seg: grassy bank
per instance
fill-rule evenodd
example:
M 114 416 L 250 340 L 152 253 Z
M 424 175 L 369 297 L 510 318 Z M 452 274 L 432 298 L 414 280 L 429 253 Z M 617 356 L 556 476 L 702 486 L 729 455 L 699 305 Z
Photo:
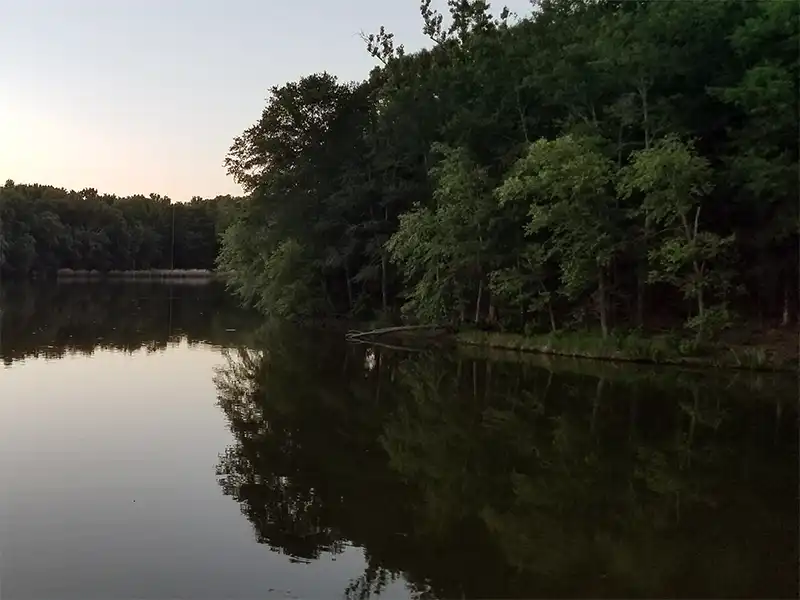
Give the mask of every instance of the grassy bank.
M 456 341 L 461 344 L 484 347 L 569 357 L 657 364 L 668 364 L 771 371 L 798 370 L 798 331 L 781 330 L 765 333 L 759 337 L 731 336 L 730 340 L 701 344 L 676 334 L 668 333 L 645 335 L 640 333 L 612 334 L 605 339 L 595 332 L 570 332 L 529 336 L 516 334 L 478 331 L 463 331 L 456 334 Z

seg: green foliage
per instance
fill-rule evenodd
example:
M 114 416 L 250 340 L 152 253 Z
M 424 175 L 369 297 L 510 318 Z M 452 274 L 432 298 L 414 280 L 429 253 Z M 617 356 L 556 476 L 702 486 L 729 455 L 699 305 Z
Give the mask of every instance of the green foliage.
M 635 152 L 630 165 L 620 171 L 619 186 L 621 194 L 628 197 L 637 192 L 643 197 L 639 212 L 644 216 L 646 226 L 658 228 L 657 245 L 650 250 L 649 257 L 654 268 L 650 275 L 650 281 L 664 281 L 677 286 L 686 297 L 696 299 L 698 307 L 697 317 L 689 323 L 702 334 L 705 323 L 716 320 L 706 315 L 706 298 L 709 291 L 725 289 L 727 274 L 715 268 L 725 257 L 727 251 L 734 241 L 734 235 L 724 237 L 707 230 L 701 230 L 701 213 L 704 200 L 712 190 L 710 165 L 707 160 L 698 156 L 691 145 L 682 142 L 675 136 L 669 136 L 657 142 L 653 148 Z
M 295 239 L 282 240 L 267 258 L 263 268 L 264 285 L 261 289 L 261 294 L 255 306 L 272 315 L 279 317 L 285 317 L 295 315 L 308 316 L 314 313 L 315 296 L 311 294 L 311 289 L 313 273 L 309 269 L 309 261 L 304 248 Z
M 623 196 L 629 196 L 637 190 L 644 195 L 640 210 L 650 224 L 666 227 L 682 226 L 701 202 L 702 198 L 710 193 L 713 188 L 710 180 L 711 172 L 708 161 L 696 155 L 692 146 L 684 143 L 673 134 L 661 140 L 651 149 L 635 152 L 630 165 L 621 171 L 620 190 Z
M 733 319 L 729 311 L 723 306 L 716 306 L 706 310 L 701 314 L 696 315 L 687 320 L 687 326 L 698 333 L 699 336 L 705 336 L 711 338 L 716 337 L 725 330 L 731 327 Z
M 597 286 L 598 304 L 603 329 L 606 333 L 607 312 L 604 283 L 605 273 L 614 257 L 620 242 L 619 216 L 609 189 L 613 163 L 596 150 L 591 140 L 569 134 L 552 141 L 540 140 L 530 145 L 525 155 L 517 161 L 502 186 L 496 190 L 501 206 L 510 202 L 523 202 L 528 208 L 529 220 L 525 229 L 527 236 L 541 241 L 547 256 L 553 256 L 559 265 L 563 293 L 570 299 L 576 299 L 583 293 Z
M 281 240 L 296 240 L 303 249 L 304 261 L 295 261 L 299 278 L 325 312 L 391 315 L 400 306 L 411 319 L 473 321 L 523 332 L 584 325 L 588 315 L 597 314 L 602 330 L 652 320 L 687 324 L 701 337 L 719 332 L 715 317 L 723 311 L 791 320 L 797 312 L 797 222 L 797 57 L 796 6 L 788 2 L 598 2 L 548 1 L 517 20 L 492 16 L 486 2 L 450 2 L 444 15 L 422 1 L 423 32 L 435 45 L 409 55 L 386 28 L 365 38 L 368 50 L 381 64 L 362 85 L 345 87 L 323 73 L 275 89 L 260 121 L 235 141 L 228 159 L 231 173 L 252 192 L 251 204 L 245 207 L 247 234 L 238 224 L 221 255 L 246 299 L 272 297 L 264 267 Z
M 564 290 L 570 297 L 575 297 L 597 277 L 597 269 L 607 267 L 612 260 L 617 242 L 616 237 L 612 199 L 608 192 L 612 163 L 592 148 L 590 142 L 568 135 L 553 141 L 540 140 L 530 146 L 526 155 L 518 161 L 497 193 L 500 203 L 522 201 L 529 205 L 526 232 L 529 237 L 537 238 L 543 234 L 545 246 L 559 262 Z
M 252 192 L 251 205 L 243 208 L 249 232 L 228 236 L 222 256 L 244 298 L 268 298 L 264 264 L 281 241 L 293 239 L 303 248 L 304 262 L 294 262 L 304 286 L 326 312 L 389 315 L 399 307 L 411 319 L 470 321 L 524 332 L 584 325 L 595 313 L 606 336 L 615 327 L 648 322 L 686 323 L 701 337 L 717 333 L 716 317 L 723 310 L 790 320 L 797 314 L 797 212 L 797 57 L 796 6 L 789 2 L 631 2 L 547 1 L 514 21 L 507 12 L 493 17 L 486 2 L 450 2 L 441 14 L 426 0 L 421 3 L 423 30 L 434 46 L 410 55 L 386 28 L 366 37 L 367 51 L 381 63 L 360 86 L 342 86 L 325 73 L 275 88 L 260 121 L 234 141 L 228 163 L 232 174 Z
M 376 211 L 373 176 L 364 173 L 359 163 L 370 127 L 367 99 L 372 90 L 368 84 L 358 86 L 339 84 L 335 77 L 322 73 L 274 89 L 260 120 L 235 140 L 226 160 L 230 174 L 250 192 L 250 197 L 240 205 L 229 231 L 224 236 L 219 266 L 231 274 L 231 285 L 243 298 L 270 314 L 285 316 L 303 316 L 323 305 L 332 311 L 353 312 L 359 303 L 358 294 L 375 291 L 374 266 L 385 269 L 380 250 L 386 236 L 387 207 Z
M 557 329 L 554 310 L 555 294 L 548 287 L 549 263 L 553 252 L 540 244 L 530 243 L 522 248 L 518 256 L 516 265 L 495 270 L 490 274 L 490 290 L 498 302 L 519 307 L 522 316 L 521 323 L 517 323 L 517 327 L 525 326 L 526 314 L 529 313 L 536 316 L 538 322 L 545 314 L 549 320 L 548 325 L 553 332 Z M 535 321 L 527 324 L 534 325 Z
M 460 312 L 463 316 L 470 298 L 477 292 L 476 313 L 480 311 L 480 298 L 486 273 L 490 270 L 493 228 L 492 215 L 496 208 L 492 199 L 486 171 L 476 166 L 463 148 L 454 148 L 441 145 L 434 147 L 443 157 L 432 170 L 431 175 L 435 185 L 432 207 L 417 206 L 408 213 L 401 215 L 397 231 L 387 243 L 387 248 L 412 287 L 405 309 L 423 320 L 434 321 Z

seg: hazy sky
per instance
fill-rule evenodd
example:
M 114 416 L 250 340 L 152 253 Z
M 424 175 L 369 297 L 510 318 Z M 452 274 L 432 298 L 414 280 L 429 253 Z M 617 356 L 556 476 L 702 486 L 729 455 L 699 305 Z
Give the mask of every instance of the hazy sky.
M 363 79 L 374 64 L 357 33 L 375 31 L 384 23 L 409 50 L 424 45 L 417 0 L 0 0 L 0 180 L 43 183 L 77 189 L 88 187 L 120 195 L 157 192 L 179 200 L 241 191 L 226 174 L 221 164 L 233 138 L 258 119 L 270 87 L 325 69 L 345 80 Z M 514 0 L 506 4 L 524 13 L 528 0 Z

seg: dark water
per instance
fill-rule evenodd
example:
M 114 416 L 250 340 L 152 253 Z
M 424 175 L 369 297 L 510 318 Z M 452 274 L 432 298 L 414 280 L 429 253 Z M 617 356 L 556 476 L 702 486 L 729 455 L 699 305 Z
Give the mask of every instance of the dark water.
M 796 597 L 798 586 L 798 453 L 796 380 L 791 377 L 663 370 L 532 358 L 390 351 L 344 344 L 340 335 L 265 325 L 233 307 L 219 288 L 190 285 L 168 287 L 139 283 L 111 285 L 72 284 L 40 288 L 4 286 L 0 351 L 6 367 L 0 370 L 0 597 L 5 599 L 201 598 Z

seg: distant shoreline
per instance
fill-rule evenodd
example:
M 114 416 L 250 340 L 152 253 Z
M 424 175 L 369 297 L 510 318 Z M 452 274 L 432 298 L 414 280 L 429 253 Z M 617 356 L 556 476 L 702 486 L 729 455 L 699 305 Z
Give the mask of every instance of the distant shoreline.
M 57 280 L 179 280 L 189 280 L 206 281 L 224 279 L 224 273 L 203 269 L 161 269 L 139 270 L 113 270 L 105 272 L 96 270 L 83 270 L 61 269 L 56 274 Z

